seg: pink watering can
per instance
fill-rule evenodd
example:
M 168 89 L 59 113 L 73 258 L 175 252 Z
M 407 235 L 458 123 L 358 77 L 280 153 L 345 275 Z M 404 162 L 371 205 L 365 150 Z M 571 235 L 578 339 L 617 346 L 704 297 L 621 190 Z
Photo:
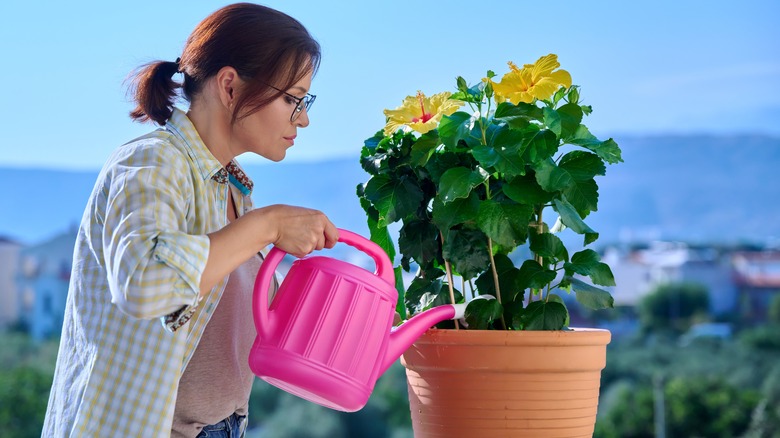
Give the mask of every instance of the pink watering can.
M 329 408 L 353 413 L 365 406 L 377 380 L 423 332 L 437 323 L 447 319 L 462 318 L 466 304 L 438 306 L 415 316 L 400 326 L 392 328 L 398 294 L 392 264 L 385 252 L 375 243 L 349 231 L 339 229 L 339 240 L 368 254 L 376 262 L 376 272 L 372 273 L 355 265 L 324 256 L 308 256 L 294 262 L 269 307 L 268 291 L 274 271 L 286 253 L 275 247 L 271 249 L 260 269 L 254 286 L 253 309 L 257 336 L 249 356 L 249 364 L 254 374 L 269 383 L 297 396 Z

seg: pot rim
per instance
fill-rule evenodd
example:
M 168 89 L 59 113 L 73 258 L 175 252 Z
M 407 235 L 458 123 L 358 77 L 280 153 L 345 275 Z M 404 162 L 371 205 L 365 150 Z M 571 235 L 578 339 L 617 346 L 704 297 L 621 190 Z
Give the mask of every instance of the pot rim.
M 554 346 L 593 345 L 607 345 L 611 340 L 611 332 L 605 329 L 572 327 L 568 330 L 546 331 L 491 330 L 443 329 L 432 328 L 426 331 L 415 343 L 451 344 L 506 345 Z

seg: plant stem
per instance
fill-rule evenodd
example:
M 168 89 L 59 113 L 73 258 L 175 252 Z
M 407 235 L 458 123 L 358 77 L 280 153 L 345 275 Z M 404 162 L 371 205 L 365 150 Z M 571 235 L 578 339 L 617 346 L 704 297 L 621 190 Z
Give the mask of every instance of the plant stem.
M 496 294 L 496 298 L 503 308 L 500 289 L 498 276 L 497 271 L 495 264 L 495 260 L 493 254 L 492 243 L 492 239 L 488 237 L 488 250 L 491 266 L 492 273 Z M 508 329 L 502 312 L 501 323 L 504 330 Z
M 448 280 L 449 291 L 450 297 L 452 304 L 455 304 L 454 292 L 452 283 L 453 281 L 451 270 L 451 266 L 449 261 L 445 259 L 445 267 Z M 459 325 L 457 319 L 454 319 L 455 330 L 459 330 Z
M 532 227 L 536 229 L 537 232 L 541 234 L 544 225 L 543 218 L 543 213 L 544 205 L 540 205 L 535 208 L 536 212 L 536 217 L 537 219 L 535 224 L 532 224 Z M 535 253 L 533 253 L 535 261 L 541 266 L 543 266 L 543 257 Z M 531 289 L 528 300 L 528 304 L 531 304 L 535 289 Z M 542 289 L 538 289 L 540 297 L 540 300 L 543 299 L 542 294 Z
M 447 275 L 447 280 L 451 302 L 453 305 L 456 304 L 454 294 L 453 283 L 453 279 L 451 271 L 451 266 L 448 260 L 444 259 L 446 275 Z M 457 319 L 454 319 L 455 330 L 459 330 L 459 325 Z M 444 235 L 440 232 L 441 242 L 443 246 L 444 243 Z

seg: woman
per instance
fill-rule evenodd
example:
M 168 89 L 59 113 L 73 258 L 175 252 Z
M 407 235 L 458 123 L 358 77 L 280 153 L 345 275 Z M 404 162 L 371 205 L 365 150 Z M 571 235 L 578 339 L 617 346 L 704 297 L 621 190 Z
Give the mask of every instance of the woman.
M 299 129 L 309 125 L 308 110 L 315 97 L 308 93 L 321 56 L 318 44 L 298 21 L 273 9 L 251 4 L 234 4 L 218 10 L 201 22 L 189 37 L 179 61 L 158 61 L 139 68 L 134 79 L 137 108 L 130 114 L 134 120 L 155 122 L 162 128 L 119 147 L 106 162 L 88 202 L 78 234 L 57 366 L 42 436 L 239 436 L 244 432 L 248 399 L 253 379 L 246 360 L 255 334 L 251 314 L 252 285 L 261 261 L 258 252 L 272 244 L 299 258 L 317 249 L 333 247 L 339 232 L 321 211 L 281 205 L 253 209 L 250 196 L 254 186 L 233 158 L 248 151 L 274 161 L 283 160 Z M 182 95 L 190 103 L 187 113 L 173 106 L 179 85 L 171 78 L 182 72 Z

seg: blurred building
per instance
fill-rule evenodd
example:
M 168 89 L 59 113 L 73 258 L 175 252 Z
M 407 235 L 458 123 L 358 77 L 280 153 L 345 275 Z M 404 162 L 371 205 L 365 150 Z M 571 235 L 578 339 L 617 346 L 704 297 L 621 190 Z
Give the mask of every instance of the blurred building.
M 780 251 L 775 250 L 771 251 L 737 252 L 733 254 L 734 281 L 739 292 L 739 313 L 743 319 L 752 323 L 761 323 L 767 321 L 769 308 L 775 297 L 780 296 Z
M 33 338 L 40 339 L 59 335 L 61 330 L 71 271 L 72 257 L 76 236 L 76 229 L 71 229 L 39 244 L 22 249 L 19 253 L 19 268 L 16 275 L 19 305 L 19 320 L 29 331 Z
M 19 252 L 23 248 L 22 244 L 8 238 L 0 237 L 0 329 L 5 328 L 17 322 L 19 318 L 19 306 L 18 293 L 15 278 L 18 267 Z
M 605 251 L 601 260 L 611 266 L 617 285 L 610 289 L 617 306 L 635 306 L 644 296 L 653 291 L 660 285 L 672 283 L 695 283 L 703 286 L 709 291 L 710 311 L 715 316 L 727 315 L 735 310 L 738 300 L 738 292 L 733 280 L 733 271 L 730 251 L 717 249 L 712 247 L 694 247 L 678 242 L 654 242 L 647 246 L 627 249 L 611 248 Z

